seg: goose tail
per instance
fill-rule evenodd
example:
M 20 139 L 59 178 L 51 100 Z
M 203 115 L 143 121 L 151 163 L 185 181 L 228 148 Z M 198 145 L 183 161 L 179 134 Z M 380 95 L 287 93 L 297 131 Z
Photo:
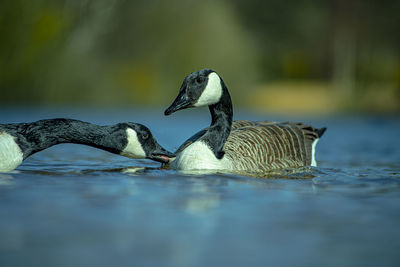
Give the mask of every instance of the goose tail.
M 325 132 L 327 128 L 325 128 L 327 127 L 319 128 L 314 131 L 317 133 L 318 137 L 319 138 L 323 137 L 322 136 Z
M 326 130 L 328 128 L 324 127 L 322 128 L 315 129 L 315 132 L 318 136 L 319 137 L 315 139 L 312 144 L 312 159 L 311 166 L 317 167 L 317 163 L 315 157 L 315 148 L 319 140 Z

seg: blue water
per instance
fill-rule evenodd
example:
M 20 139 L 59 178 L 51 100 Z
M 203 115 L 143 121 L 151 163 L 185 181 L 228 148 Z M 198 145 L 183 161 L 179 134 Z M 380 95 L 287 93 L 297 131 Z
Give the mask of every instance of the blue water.
M 221 266 L 400 266 L 400 118 L 385 116 L 344 116 L 300 118 L 317 127 L 327 126 L 328 130 L 320 141 L 317 148 L 318 167 L 272 174 L 264 178 L 258 178 L 227 174 L 209 175 L 184 175 L 172 170 L 159 169 L 159 163 L 143 160 L 133 160 L 84 146 L 64 144 L 43 151 L 29 158 L 14 173 L 0 174 L 0 266 Z M 172 151 L 194 132 L 209 124 L 208 110 L 180 112 L 165 118 L 161 107 L 153 110 L 61 109 L 0 109 L 0 122 L 23 122 L 56 117 L 70 117 L 101 124 L 111 124 L 123 121 L 139 122 L 147 125 L 161 144 Z M 285 117 L 237 112 L 235 119 L 301 120 L 295 117 Z

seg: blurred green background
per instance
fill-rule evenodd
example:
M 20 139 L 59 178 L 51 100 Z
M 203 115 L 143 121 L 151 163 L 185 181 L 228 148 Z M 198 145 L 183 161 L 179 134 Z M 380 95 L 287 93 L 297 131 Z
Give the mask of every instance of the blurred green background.
M 231 92 L 235 107 L 264 111 L 282 112 L 325 113 L 349 111 L 366 112 L 400 112 L 400 1 L 393 0 L 381 1 L 372 0 L 356 1 L 334 0 L 329 1 L 311 0 L 286 1 L 274 0 L 267 1 L 251 0 L 205 0 L 201 1 L 185 0 L 158 1 L 154 0 L 117 1 L 109 0 L 13 0 L 0 2 L 0 102 L 1 106 L 20 105 L 65 105 L 141 107 L 168 106 L 175 97 L 184 77 L 191 72 L 206 67 L 214 69 L 223 77 Z

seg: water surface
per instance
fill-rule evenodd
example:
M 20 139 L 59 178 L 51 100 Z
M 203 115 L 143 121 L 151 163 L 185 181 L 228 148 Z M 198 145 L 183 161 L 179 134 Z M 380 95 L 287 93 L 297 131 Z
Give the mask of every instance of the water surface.
M 258 178 L 226 174 L 200 175 L 187 175 L 171 170 L 160 169 L 158 163 L 145 160 L 133 160 L 88 147 L 69 144 L 59 145 L 34 155 L 27 160 L 14 172 L 0 175 L 0 266 L 114 266 L 118 265 L 141 266 L 371 266 L 400 266 L 400 229 L 400 119 L 395 117 L 351 116 L 301 119 L 317 127 L 328 126 L 327 131 L 317 146 L 318 167 L 273 174 L 265 178 Z M 162 110 L 89 110 L 65 109 L 0 109 L 0 122 L 26 122 L 45 118 L 64 117 L 76 118 L 100 124 L 111 124 L 123 121 L 139 122 L 148 126 L 160 143 L 169 150 L 174 150 L 189 136 L 209 123 L 209 116 L 205 110 L 180 112 L 168 117 L 162 115 Z M 281 120 L 296 119 L 237 112 L 234 119 L 262 119 Z

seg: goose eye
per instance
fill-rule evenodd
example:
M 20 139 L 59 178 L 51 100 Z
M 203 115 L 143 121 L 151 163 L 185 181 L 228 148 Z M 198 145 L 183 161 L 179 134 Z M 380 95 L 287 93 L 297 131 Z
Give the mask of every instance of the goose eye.
M 196 80 L 197 83 L 202 83 L 204 80 L 204 78 L 200 76 L 201 77 L 197 77 Z
M 149 137 L 148 133 L 143 133 L 142 135 L 142 139 L 144 139 L 144 140 L 148 138 Z

